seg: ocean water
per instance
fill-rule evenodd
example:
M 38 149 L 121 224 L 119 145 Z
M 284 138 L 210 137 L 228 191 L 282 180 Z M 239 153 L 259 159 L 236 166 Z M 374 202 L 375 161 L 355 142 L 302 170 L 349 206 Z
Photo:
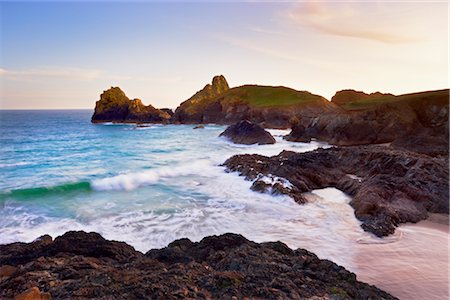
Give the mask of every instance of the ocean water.
M 195 242 L 208 235 L 230 232 L 239 233 L 256 242 L 279 240 L 294 248 L 302 247 L 314 252 L 320 257 L 330 259 L 355 272 L 365 280 L 406 299 L 421 299 L 414 285 L 414 275 L 426 282 L 428 270 L 422 271 L 418 263 L 405 256 L 421 257 L 428 255 L 421 247 L 414 247 L 414 238 L 404 239 L 403 236 L 429 236 L 432 241 L 448 241 L 448 233 L 434 229 L 400 228 L 395 235 L 381 239 L 363 231 L 349 204 L 350 198 L 338 190 L 330 188 L 311 192 L 307 205 L 299 205 L 288 197 L 256 193 L 250 190 L 251 183 L 234 173 L 227 173 L 221 164 L 234 154 L 252 153 L 275 155 L 284 150 L 303 152 L 329 145 L 322 143 L 295 143 L 284 141 L 281 137 L 289 131 L 270 130 L 277 140 L 275 145 L 235 145 L 217 136 L 224 130 L 224 126 L 206 125 L 204 129 L 193 130 L 193 125 L 151 125 L 147 127 L 119 124 L 90 124 L 91 110 L 69 111 L 0 111 L 0 244 L 20 241 L 29 242 L 44 234 L 56 236 L 70 230 L 96 231 L 108 239 L 124 241 L 143 252 L 165 246 L 177 238 L 188 237 Z M 380 263 L 375 260 L 368 264 L 364 256 L 371 257 L 372 250 L 391 254 L 408 273 L 411 280 L 392 285 L 392 280 L 383 280 L 385 272 L 392 272 L 394 262 L 377 269 Z M 429 299 L 439 299 L 446 295 L 448 278 L 441 276 L 430 283 L 435 292 L 424 294 Z M 445 258 L 448 247 L 434 250 Z M 408 255 L 399 255 L 408 247 Z

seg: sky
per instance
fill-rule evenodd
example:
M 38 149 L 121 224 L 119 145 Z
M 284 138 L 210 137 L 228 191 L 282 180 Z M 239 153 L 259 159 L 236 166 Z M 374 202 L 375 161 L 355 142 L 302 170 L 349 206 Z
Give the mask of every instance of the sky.
M 229 1 L 167 2 L 144 1 L 135 2 L 107 1 L 45 2 L 31 1 L 0 1 L 0 109 L 66 109 L 93 108 L 101 92 L 112 86 L 119 86 L 129 98 L 141 98 L 145 104 L 173 108 L 209 83 L 214 75 L 223 74 L 231 87 L 247 84 L 281 85 L 318 94 L 330 99 L 336 91 L 349 88 L 369 92 L 381 91 L 395 94 L 449 88 L 448 62 L 449 46 L 449 12 L 448 1 L 337 1 L 297 1 L 279 2 L 249 1 L 245 2 Z

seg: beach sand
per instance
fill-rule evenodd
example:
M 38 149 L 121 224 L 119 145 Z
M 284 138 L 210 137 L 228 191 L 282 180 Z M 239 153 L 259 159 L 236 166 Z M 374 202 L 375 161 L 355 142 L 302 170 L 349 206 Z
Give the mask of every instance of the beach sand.
M 449 234 L 448 215 L 441 215 L 433 214 L 427 220 L 414 224 L 406 224 L 399 227 L 396 239 L 389 243 L 379 244 L 359 243 L 356 258 L 358 270 L 354 270 L 358 275 L 358 280 L 373 284 L 401 299 L 425 299 L 429 300 L 436 299 L 449 299 L 449 270 L 448 266 L 449 256 Z

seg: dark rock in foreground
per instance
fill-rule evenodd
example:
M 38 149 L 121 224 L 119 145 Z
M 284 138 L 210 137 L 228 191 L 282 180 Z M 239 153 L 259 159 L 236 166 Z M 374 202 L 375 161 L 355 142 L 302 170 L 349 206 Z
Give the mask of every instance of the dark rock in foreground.
M 273 144 L 276 142 L 272 135 L 268 131 L 264 130 L 261 126 L 252 123 L 248 121 L 242 121 L 230 126 L 223 132 L 218 136 L 223 136 L 229 139 L 233 142 L 237 144 L 248 144 L 246 145 L 257 144 L 261 145 L 268 144 Z
M 230 158 L 224 163 L 228 171 L 236 171 L 250 180 L 255 180 L 252 190 L 290 195 L 297 202 L 302 203 L 306 202 L 303 193 L 322 188 L 335 187 L 353 197 L 350 205 L 354 208 L 356 217 L 363 222 L 362 228 L 380 237 L 392 234 L 400 223 L 411 222 L 417 222 L 427 218 L 428 212 L 435 213 L 449 213 L 449 179 L 448 162 L 447 158 L 433 158 L 428 156 L 381 146 L 352 146 L 354 147 L 320 149 L 305 153 L 297 153 L 283 150 L 278 156 L 268 157 L 257 155 L 237 155 Z M 279 180 L 272 185 L 262 178 L 274 176 L 280 177 L 288 181 L 290 186 L 280 184 Z
M 95 110 L 91 120 L 94 123 L 108 122 L 131 123 L 168 123 L 171 117 L 170 113 L 168 113 L 166 109 L 165 111 L 157 109 L 150 105 L 145 106 L 140 99 L 130 100 L 120 88 L 116 87 L 111 87 L 111 88 L 103 92 L 96 104 Z
M 21 294 L 39 296 L 43 299 L 86 299 L 283 299 L 366 299 L 397 299 L 373 286 L 357 281 L 354 274 L 328 260 L 322 260 L 312 253 L 302 249 L 292 250 L 280 242 L 273 242 L 257 244 L 235 234 L 227 234 L 207 237 L 196 244 L 187 239 L 181 239 L 173 242 L 163 249 L 151 250 L 144 255 L 127 244 L 106 240 L 96 233 L 69 232 L 53 240 L 48 236 L 28 244 L 18 243 L 0 245 L 0 299 L 9 299 Z M 1 271 L 8 268 L 8 272 Z

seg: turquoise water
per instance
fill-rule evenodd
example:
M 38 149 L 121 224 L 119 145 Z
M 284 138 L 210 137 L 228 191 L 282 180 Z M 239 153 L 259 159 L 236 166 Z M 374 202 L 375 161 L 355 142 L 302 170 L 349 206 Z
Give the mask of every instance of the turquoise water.
M 449 232 L 421 227 L 406 227 L 397 229 L 396 234 L 383 240 L 363 232 L 349 204 L 350 198 L 336 189 L 317 190 L 308 195 L 309 204 L 299 205 L 290 198 L 257 193 L 250 190 L 251 183 L 233 173 L 226 173 L 221 164 L 232 155 L 244 153 L 275 155 L 284 150 L 303 152 L 327 145 L 316 142 L 310 144 L 286 142 L 281 137 L 289 131 L 270 130 L 278 143 L 272 145 L 252 146 L 235 145 L 218 136 L 226 127 L 207 124 L 204 129 L 193 130 L 194 125 L 150 125 L 146 128 L 133 125 L 90 124 L 91 111 L 0 111 L 0 244 L 20 241 L 29 242 L 44 234 L 56 236 L 70 230 L 96 231 L 109 239 L 125 241 L 141 251 L 162 247 L 178 238 L 187 237 L 196 241 L 208 235 L 235 232 L 257 242 L 279 240 L 294 248 L 302 247 L 314 252 L 320 257 L 330 259 L 358 274 L 361 279 L 378 286 L 404 299 L 444 299 L 448 296 L 446 271 L 435 273 L 447 254 L 448 247 L 434 247 L 430 254 L 428 244 L 447 245 Z M 418 292 L 417 281 L 427 288 Z M 385 274 L 404 274 L 392 278 Z
M 176 238 L 187 237 L 197 240 L 207 235 L 228 232 L 239 232 L 256 239 L 273 239 L 273 235 L 283 237 L 283 230 L 277 233 L 277 227 L 283 228 L 281 221 L 291 215 L 283 216 L 277 204 L 284 203 L 287 210 L 298 207 L 290 198 L 258 194 L 249 190 L 250 183 L 234 174 L 229 174 L 219 165 L 232 155 L 242 153 L 259 153 L 273 156 L 284 149 L 305 151 L 317 148 L 318 143 L 306 144 L 285 142 L 280 138 L 284 131 L 273 131 L 278 141 L 276 145 L 258 146 L 235 145 L 217 136 L 224 130 L 223 126 L 207 125 L 205 129 L 193 130 L 193 125 L 151 125 L 147 127 L 119 124 L 90 124 L 91 110 L 71 111 L 1 111 L 0 194 L 0 243 L 19 241 L 30 241 L 43 234 L 59 235 L 68 230 L 80 229 L 99 232 L 108 238 L 126 241 L 142 251 L 157 247 L 163 247 Z M 268 219 L 268 225 L 256 232 L 254 228 L 260 218 Z

